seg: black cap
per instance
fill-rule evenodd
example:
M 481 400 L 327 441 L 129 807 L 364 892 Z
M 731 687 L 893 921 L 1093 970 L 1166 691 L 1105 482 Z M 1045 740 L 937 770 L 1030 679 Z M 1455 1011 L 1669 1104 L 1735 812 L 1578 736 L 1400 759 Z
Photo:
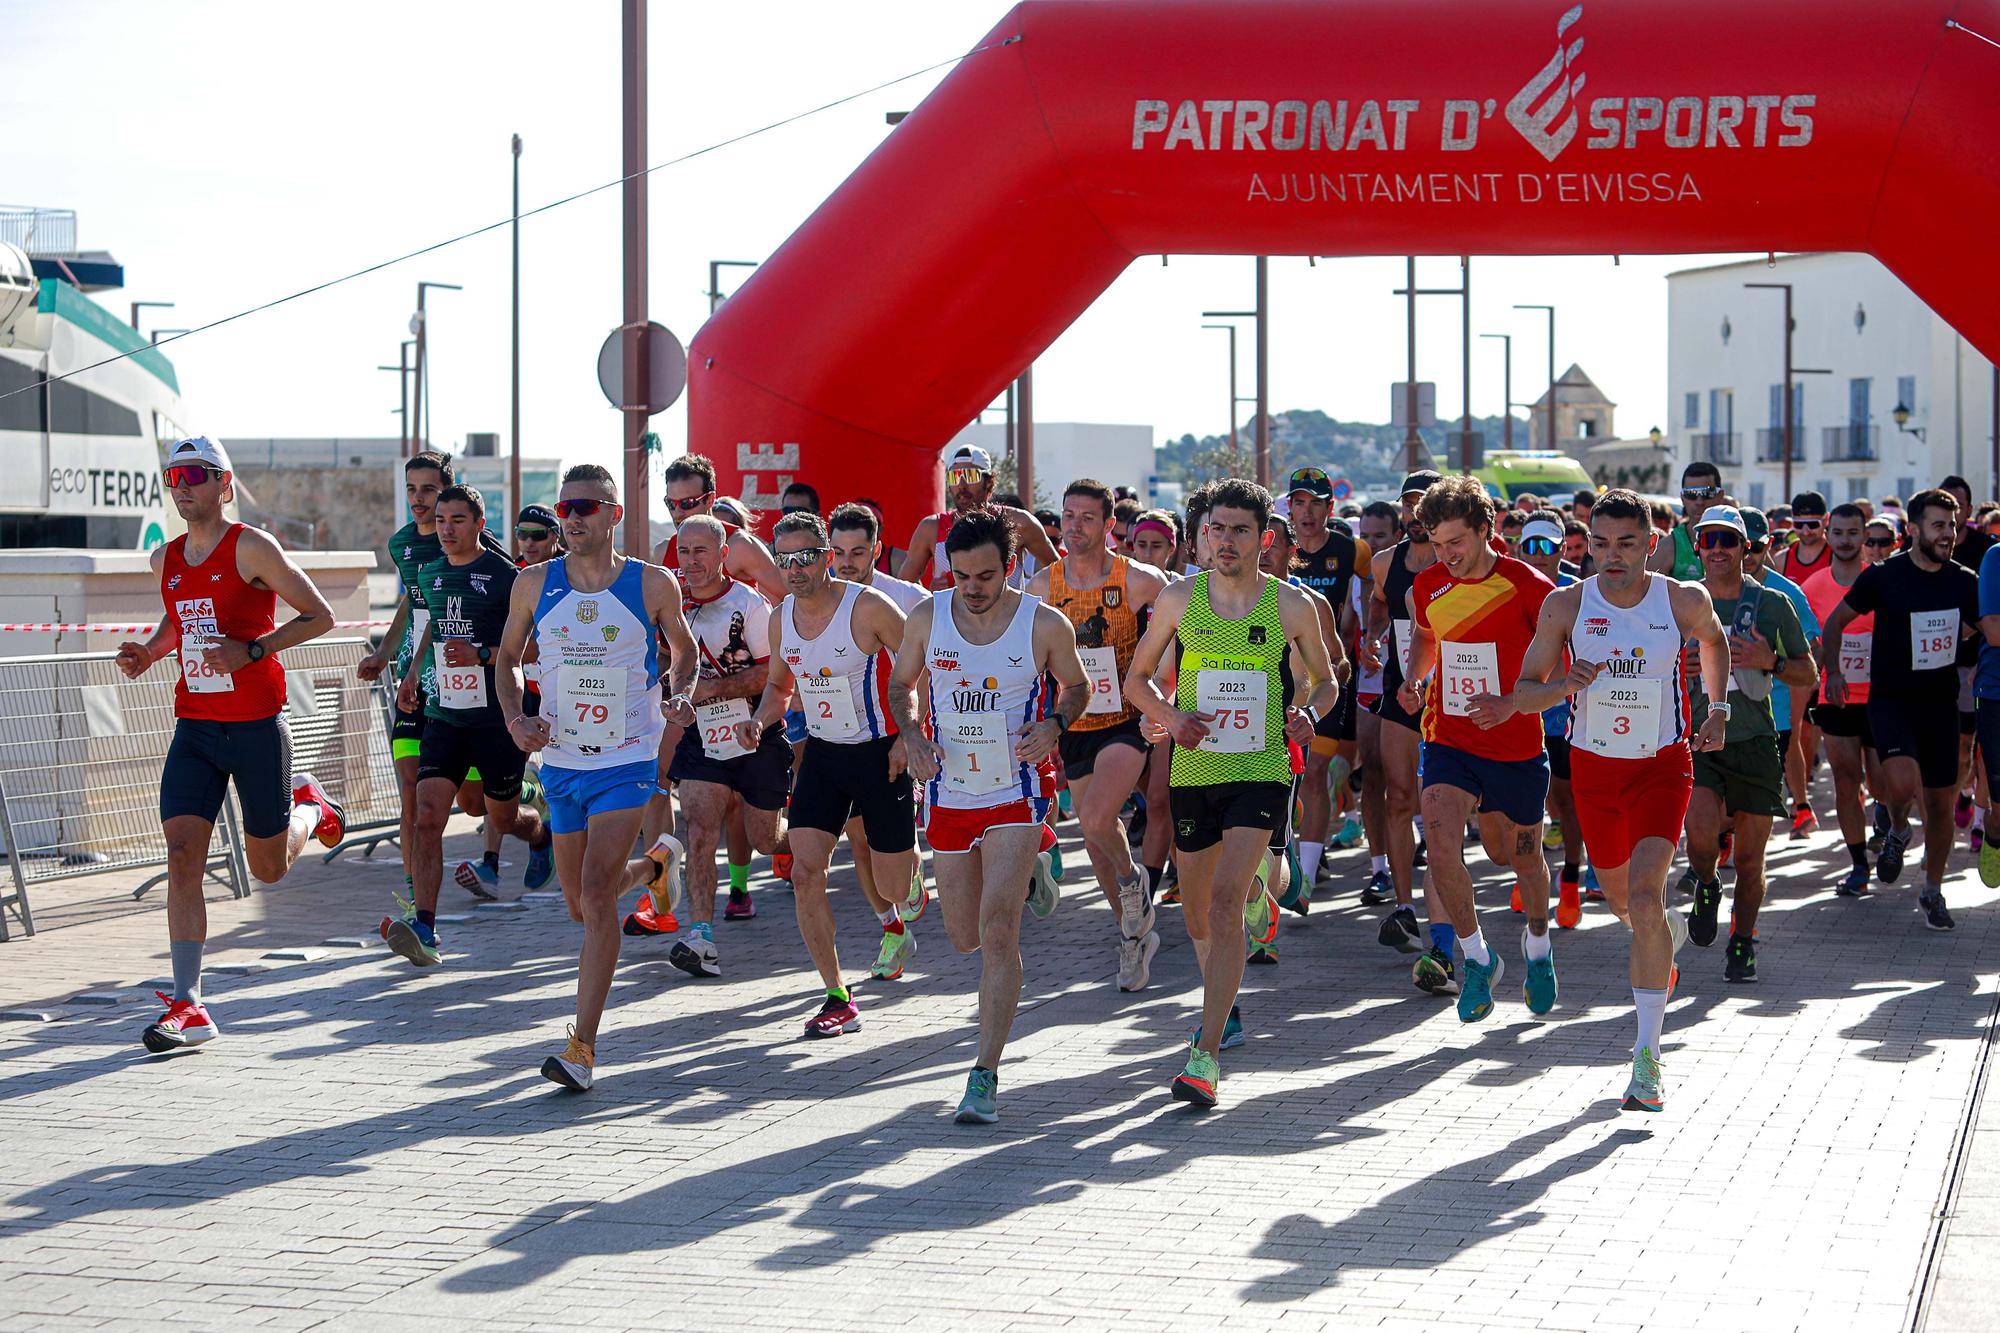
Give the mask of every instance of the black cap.
M 1333 498 L 1332 483 L 1323 469 L 1308 466 L 1299 468 L 1291 474 L 1286 495 L 1305 493 L 1316 498 L 1329 500 Z
M 1399 494 L 1399 498 L 1414 492 L 1422 492 L 1439 483 L 1442 479 L 1439 473 L 1434 470 L 1424 469 L 1410 474 L 1404 479 Z
M 558 528 L 558 520 L 553 510 L 548 506 L 540 504 L 528 504 L 521 509 L 516 520 L 516 524 L 538 524 L 551 528 Z

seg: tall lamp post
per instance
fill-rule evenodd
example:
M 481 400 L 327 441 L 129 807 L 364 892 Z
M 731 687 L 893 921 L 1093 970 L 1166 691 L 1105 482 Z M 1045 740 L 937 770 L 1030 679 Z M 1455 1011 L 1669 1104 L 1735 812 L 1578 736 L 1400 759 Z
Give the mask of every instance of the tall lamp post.
M 1265 348 L 1267 324 L 1263 302 L 1259 301 L 1257 309 L 1232 311 L 1201 311 L 1203 319 L 1254 319 L 1257 341 L 1258 390 L 1255 398 L 1257 418 L 1253 433 L 1254 445 L 1254 468 L 1260 484 L 1267 484 L 1269 468 L 1267 411 L 1268 407 Z M 1232 332 L 1231 342 L 1232 390 L 1231 434 L 1230 443 L 1234 448 L 1235 430 L 1234 406 L 1240 401 L 1235 392 L 1235 338 Z M 1260 275 L 1264 261 L 1259 258 Z M 1259 289 L 1261 295 L 1264 286 L 1260 280 Z
M 415 429 L 405 456 L 410 456 L 428 446 L 429 424 L 425 380 L 427 361 L 427 329 L 426 298 L 428 289 L 462 290 L 461 285 L 421 280 L 417 285 L 417 308 L 410 325 L 416 347 L 414 373 L 415 384 L 413 398 Z
M 135 301 L 130 303 L 130 326 L 136 333 L 140 325 L 140 309 L 145 308 L 173 308 L 176 303 L 169 301 Z
M 407 458 L 413 451 L 410 447 L 409 401 L 409 376 L 410 370 L 409 353 L 415 340 L 402 340 L 399 349 L 399 364 L 395 366 L 382 365 L 377 367 L 378 371 L 397 371 L 399 375 L 399 416 L 401 436 L 399 443 L 401 453 Z
M 1483 333 L 1479 337 L 1503 341 L 1503 448 L 1512 451 L 1512 421 L 1511 411 L 1515 403 L 1511 398 L 1511 335 Z
M 1552 452 L 1556 450 L 1555 422 L 1557 395 L 1557 381 L 1555 367 L 1555 326 L 1556 314 L 1554 305 L 1530 304 L 1515 304 L 1513 308 L 1524 310 L 1541 310 L 1547 313 L 1548 331 L 1547 364 L 1548 372 L 1548 402 L 1546 440 L 1547 448 Z
M 1408 257 L 1406 289 L 1396 289 L 1393 294 L 1405 296 L 1407 301 L 1410 345 L 1410 384 L 1407 407 L 1411 422 L 1410 433 L 1415 434 L 1416 406 L 1415 371 L 1415 297 L 1423 295 L 1457 296 L 1461 299 L 1462 327 L 1462 368 L 1463 390 L 1461 440 L 1459 455 L 1462 474 L 1471 472 L 1470 355 L 1470 256 L 1461 256 L 1462 287 L 1442 289 L 1415 287 L 1415 257 Z M 1410 470 L 1414 471 L 1417 465 L 1415 451 L 1411 452 Z
M 1794 376 L 1802 374 L 1831 374 L 1831 369 L 1808 369 L 1795 367 L 1793 360 L 1795 321 L 1793 317 L 1793 291 L 1791 283 L 1744 283 L 1745 288 L 1779 290 L 1783 292 L 1784 328 L 1782 430 L 1782 493 L 1787 499 L 1793 494 L 1792 467 L 1795 445 Z
M 648 199 L 646 167 L 647 117 L 647 0 L 622 0 L 622 221 L 623 243 L 623 389 L 626 405 L 623 414 L 624 486 L 621 494 L 625 505 L 623 552 L 629 557 L 644 559 L 651 557 L 649 469 L 645 443 L 651 389 L 644 336 L 648 319 Z
M 1245 401 L 1257 401 L 1253 398 L 1246 399 L 1238 394 L 1237 353 L 1236 337 L 1238 331 L 1236 325 L 1217 323 L 1204 324 L 1202 328 L 1224 331 L 1229 335 L 1229 377 L 1230 391 L 1229 398 L 1228 427 L 1224 437 L 1229 448 L 1234 449 L 1237 430 L 1236 410 Z
M 520 554 L 519 537 L 514 532 L 514 524 L 521 505 L 520 363 L 520 163 L 523 138 L 517 133 L 511 136 L 513 214 L 511 223 L 512 267 L 510 398 L 510 421 L 511 441 L 509 471 L 509 512 L 505 518 L 514 554 Z
M 709 265 L 710 282 L 708 290 L 705 294 L 709 301 L 709 313 L 713 314 L 724 299 L 720 290 L 719 271 L 726 267 L 736 267 L 752 269 L 758 266 L 758 261 L 710 260 Z

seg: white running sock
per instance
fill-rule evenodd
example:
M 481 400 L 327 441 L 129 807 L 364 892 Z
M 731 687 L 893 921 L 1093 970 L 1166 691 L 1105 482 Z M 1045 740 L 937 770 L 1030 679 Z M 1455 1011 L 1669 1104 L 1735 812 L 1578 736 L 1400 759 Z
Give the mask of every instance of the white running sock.
M 1633 987 L 1632 992 L 1637 1016 L 1637 1038 L 1634 1048 L 1634 1053 L 1643 1048 L 1651 1050 L 1656 1057 L 1660 1054 L 1665 1012 L 1668 996 L 1667 989 L 1649 989 Z
M 897 905 L 891 904 L 884 911 L 877 913 L 879 922 L 885 929 L 895 924 L 900 918 L 900 911 Z
M 1313 883 L 1323 854 L 1325 843 L 1301 840 L 1298 843 L 1299 860 L 1305 882 L 1309 884 Z
M 1531 962 L 1551 957 L 1553 953 L 1553 940 L 1546 930 L 1537 936 L 1532 929 L 1528 929 L 1524 936 L 1524 955 Z
M 1491 965 L 1492 960 L 1490 951 L 1480 929 L 1476 929 L 1469 935 L 1460 935 L 1459 940 L 1464 956 L 1467 960 L 1483 967 Z
M 1389 869 L 1387 854 L 1371 855 L 1371 873 L 1378 873 L 1385 872 Z
M 1424 820 L 1421 815 L 1413 816 L 1413 824 L 1418 840 L 1421 841 L 1424 839 Z

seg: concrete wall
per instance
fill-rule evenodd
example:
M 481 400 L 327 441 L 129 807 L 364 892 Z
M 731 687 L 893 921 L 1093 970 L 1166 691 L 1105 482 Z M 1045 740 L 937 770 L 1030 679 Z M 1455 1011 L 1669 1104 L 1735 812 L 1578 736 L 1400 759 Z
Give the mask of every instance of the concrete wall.
M 391 492 L 397 474 L 393 461 L 375 466 L 289 467 L 274 469 L 244 466 L 238 474 L 255 503 L 252 518 L 275 532 L 293 549 L 383 550 L 400 520 L 401 497 Z

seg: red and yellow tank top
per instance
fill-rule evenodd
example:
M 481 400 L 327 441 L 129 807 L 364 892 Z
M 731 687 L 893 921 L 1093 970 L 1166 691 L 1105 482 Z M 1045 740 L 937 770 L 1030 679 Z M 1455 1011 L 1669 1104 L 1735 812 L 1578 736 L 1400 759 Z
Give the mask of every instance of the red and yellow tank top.
M 186 534 L 167 544 L 161 570 L 161 594 L 166 613 L 177 629 L 181 679 L 176 689 L 175 716 L 191 720 L 254 721 L 278 715 L 287 698 L 283 669 L 273 654 L 232 673 L 219 673 L 204 665 L 200 650 L 224 639 L 246 642 L 268 636 L 275 628 L 276 593 L 249 583 L 239 572 L 237 550 L 244 525 L 234 523 L 200 565 L 190 565 L 185 559 Z

